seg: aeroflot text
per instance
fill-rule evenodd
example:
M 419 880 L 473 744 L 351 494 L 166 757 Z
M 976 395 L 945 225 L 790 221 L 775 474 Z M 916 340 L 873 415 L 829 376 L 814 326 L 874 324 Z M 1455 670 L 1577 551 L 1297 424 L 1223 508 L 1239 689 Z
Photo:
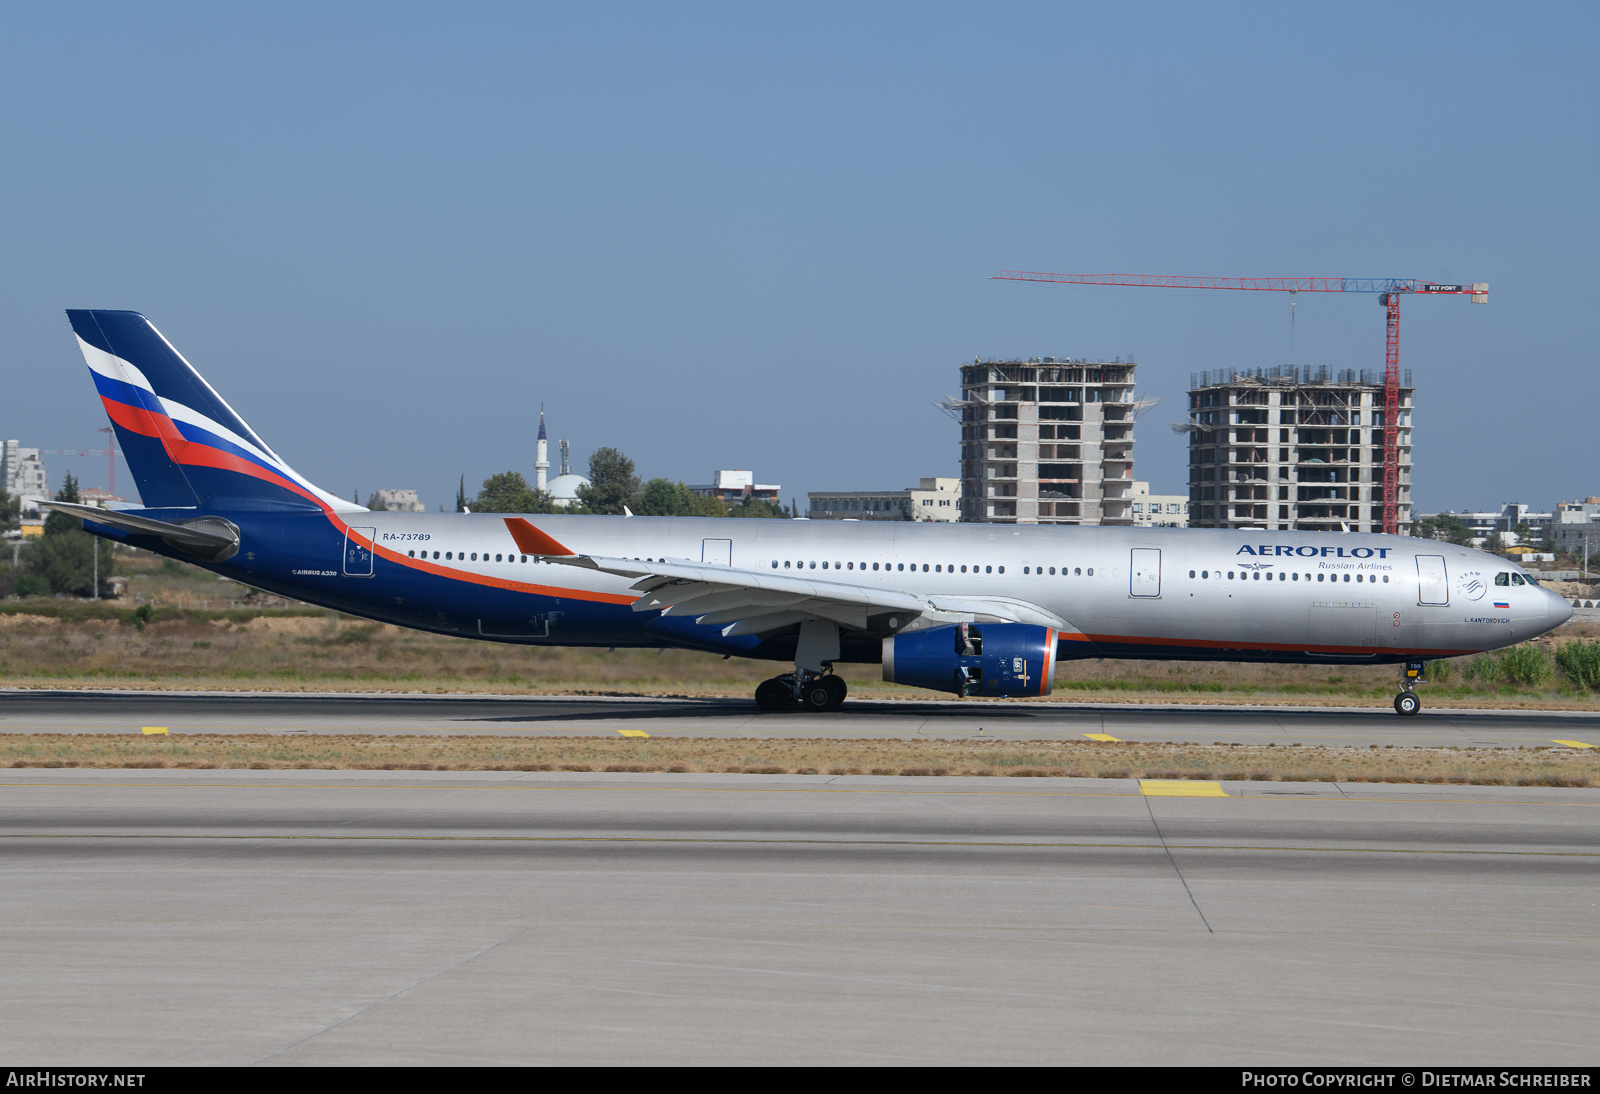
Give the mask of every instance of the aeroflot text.
M 1245 543 L 1236 551 L 1236 555 L 1246 554 L 1265 557 L 1288 556 L 1311 557 L 1370 558 L 1375 555 L 1379 558 L 1386 558 L 1392 548 L 1357 547 L 1347 550 L 1343 547 L 1305 545 L 1297 547 L 1286 545 L 1275 545 L 1265 544 L 1254 547 Z

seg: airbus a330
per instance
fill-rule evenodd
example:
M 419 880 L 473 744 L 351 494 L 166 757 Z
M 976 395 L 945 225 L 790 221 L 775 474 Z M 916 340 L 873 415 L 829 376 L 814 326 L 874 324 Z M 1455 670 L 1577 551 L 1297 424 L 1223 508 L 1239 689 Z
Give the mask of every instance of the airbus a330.
M 881 663 L 884 680 L 964 696 L 1049 696 L 1059 662 L 1083 657 L 1405 665 L 1394 708 L 1413 715 L 1421 706 L 1412 684 L 1426 660 L 1498 648 L 1544 633 L 1570 618 L 1571 607 L 1522 569 L 1496 556 L 1451 544 L 1386 535 L 1116 527 L 721 519 L 681 517 L 374 512 L 321 490 L 293 470 L 140 314 L 130 311 L 70 310 L 69 319 L 139 491 L 141 506 L 114 510 L 50 501 L 96 535 L 193 563 L 245 584 L 368 619 L 464 638 L 532 645 L 684 648 L 791 664 L 754 692 L 761 709 L 832 710 L 847 698 L 838 663 Z

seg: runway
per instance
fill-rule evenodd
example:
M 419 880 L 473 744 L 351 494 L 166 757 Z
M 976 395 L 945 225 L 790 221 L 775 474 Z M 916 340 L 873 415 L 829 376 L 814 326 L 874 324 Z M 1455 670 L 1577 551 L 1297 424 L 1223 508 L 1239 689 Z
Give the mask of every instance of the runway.
M 897 1064 L 1589 1064 L 1600 1019 L 1600 790 L 1225 782 L 1226 797 L 1150 797 L 1136 781 L 794 776 L 220 771 L 48 771 L 0 770 L 0 1054 L 32 1064 L 866 1063 Z
M 1404 719 L 1387 709 L 1157 704 L 1022 703 L 1001 701 L 853 700 L 837 712 L 762 714 L 749 700 L 582 697 L 327 695 L 12 690 L 0 693 L 0 732 L 138 732 L 144 726 L 163 725 L 175 733 L 574 734 L 615 735 L 626 728 L 657 736 L 915 738 L 964 738 L 979 735 L 1000 740 L 1082 739 L 1088 734 L 1105 734 L 1120 740 L 1191 743 L 1501 747 L 1540 747 L 1557 740 L 1577 740 L 1600 746 L 1600 712 L 1432 710 Z

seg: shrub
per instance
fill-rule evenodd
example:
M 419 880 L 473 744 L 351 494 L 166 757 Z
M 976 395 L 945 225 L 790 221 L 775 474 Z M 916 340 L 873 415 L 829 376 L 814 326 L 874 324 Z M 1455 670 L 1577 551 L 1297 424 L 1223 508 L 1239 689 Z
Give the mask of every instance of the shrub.
M 1550 661 L 1542 650 L 1531 646 L 1520 646 L 1507 651 L 1501 658 L 1501 668 L 1512 683 L 1521 686 L 1538 686 L 1548 679 L 1552 672 Z
M 1463 671 L 1463 679 L 1470 681 L 1477 681 L 1491 684 L 1500 676 L 1501 666 L 1499 660 L 1489 654 L 1480 654 L 1465 665 Z
M 30 572 L 23 574 L 16 579 L 13 588 L 15 595 L 22 597 L 48 596 L 51 590 L 49 582 L 44 576 Z
M 1431 681 L 1439 683 L 1445 683 L 1449 681 L 1453 667 L 1449 660 L 1441 659 L 1428 662 L 1425 671 L 1425 678 Z
M 1579 640 L 1565 643 L 1556 650 L 1556 661 L 1562 672 L 1575 683 L 1587 688 L 1600 690 L 1600 640 L 1589 642 Z

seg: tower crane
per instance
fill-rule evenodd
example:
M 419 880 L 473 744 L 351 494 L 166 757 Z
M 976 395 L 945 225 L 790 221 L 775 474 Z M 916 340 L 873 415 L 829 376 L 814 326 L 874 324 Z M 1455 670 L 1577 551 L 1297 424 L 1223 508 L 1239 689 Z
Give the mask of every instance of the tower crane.
M 1287 292 L 1342 292 L 1375 293 L 1386 310 L 1386 364 L 1385 375 L 1383 532 L 1395 535 L 1398 531 L 1398 484 L 1399 346 L 1400 300 L 1404 294 L 1443 295 L 1468 295 L 1473 303 L 1487 303 L 1488 283 L 1445 284 L 1413 279 L 1375 278 L 1238 278 L 1150 275 L 1086 275 L 1003 270 L 990 279 L 1068 284 Z

